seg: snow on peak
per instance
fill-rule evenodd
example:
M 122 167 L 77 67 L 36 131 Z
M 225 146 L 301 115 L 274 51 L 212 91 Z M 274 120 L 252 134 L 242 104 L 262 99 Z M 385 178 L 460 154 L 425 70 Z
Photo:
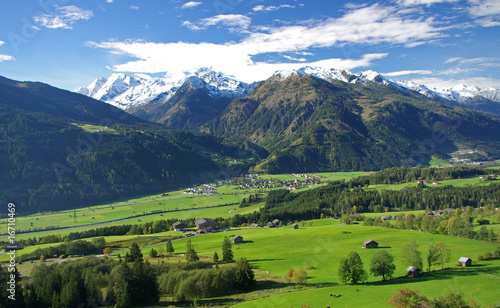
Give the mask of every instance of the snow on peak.
M 167 73 L 164 77 L 155 77 L 145 74 L 136 74 L 132 77 L 121 73 L 114 73 L 108 78 L 101 78 L 97 79 L 86 87 L 78 88 L 76 92 L 108 103 L 122 109 L 127 109 L 139 105 L 150 103 L 162 103 L 170 99 L 185 82 L 188 82 L 192 88 L 206 88 L 212 97 L 226 97 L 233 98 L 247 96 L 253 89 L 255 85 L 251 85 L 238 81 L 234 77 L 225 75 L 208 69 L 200 69 L 193 72 L 188 72 L 181 76 L 175 76 Z

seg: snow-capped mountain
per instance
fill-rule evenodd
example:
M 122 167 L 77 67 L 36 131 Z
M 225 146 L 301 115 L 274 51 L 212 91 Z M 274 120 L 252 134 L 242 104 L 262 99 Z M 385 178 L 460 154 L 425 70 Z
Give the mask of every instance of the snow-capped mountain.
M 476 101 L 488 101 L 500 103 L 500 88 L 480 88 L 476 86 L 459 85 L 449 88 L 443 88 L 431 87 L 419 84 L 409 81 L 398 81 L 386 78 L 377 72 L 370 70 L 362 72 L 354 73 L 346 70 L 328 69 L 313 67 L 305 67 L 295 70 L 285 70 L 277 71 L 273 76 L 276 81 L 284 80 L 294 73 L 299 76 L 308 75 L 329 81 L 334 80 L 338 80 L 349 83 L 360 84 L 368 82 L 374 82 L 386 85 L 392 85 L 404 91 L 411 90 L 431 98 L 449 102 L 458 105 L 465 107 L 470 104 Z
M 192 88 L 205 89 L 211 98 L 232 98 L 248 96 L 258 83 L 249 84 L 239 81 L 235 77 L 216 72 L 206 68 L 202 68 L 179 77 L 175 77 L 167 74 L 163 77 L 152 77 L 145 74 L 136 74 L 132 77 L 121 73 L 116 73 L 107 78 L 99 78 L 86 87 L 78 88 L 77 92 L 108 103 L 125 110 L 147 104 L 159 104 L 167 102 L 187 81 Z M 328 69 L 313 67 L 305 67 L 295 70 L 279 70 L 271 77 L 277 81 L 282 81 L 294 74 L 301 76 L 308 75 L 329 81 L 336 80 L 356 84 L 363 84 L 369 82 L 374 82 L 386 85 L 391 85 L 403 91 L 414 91 L 431 98 L 468 108 L 483 110 L 499 114 L 500 106 L 494 103 L 500 103 L 500 88 L 480 88 L 476 86 L 459 85 L 446 89 L 427 86 L 408 81 L 400 81 L 389 79 L 376 72 L 371 70 L 355 73 L 346 70 Z M 477 108 L 477 103 L 483 104 L 481 108 Z M 484 104 L 491 104 L 484 109 Z
M 234 98 L 246 96 L 253 90 L 256 84 L 247 84 L 237 80 L 234 77 L 215 72 L 209 69 L 200 69 L 194 72 L 185 74 L 178 79 L 168 74 L 163 77 L 154 77 L 144 74 L 136 74 L 132 77 L 121 73 L 112 74 L 109 78 L 101 78 L 97 79 L 87 86 L 79 88 L 75 92 L 100 100 L 125 110 L 140 105 L 144 105 L 150 103 L 156 104 L 165 102 L 173 96 L 185 82 L 189 81 L 191 88 L 205 88 L 211 98 Z

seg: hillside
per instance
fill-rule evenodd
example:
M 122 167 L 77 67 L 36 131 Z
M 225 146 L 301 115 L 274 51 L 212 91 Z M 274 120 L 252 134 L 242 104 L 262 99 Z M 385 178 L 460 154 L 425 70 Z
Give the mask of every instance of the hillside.
M 250 143 L 224 145 L 222 139 L 190 133 L 169 130 L 157 124 L 148 123 L 130 115 L 119 109 L 87 97 L 39 83 L 21 82 L 0 78 L 0 160 L 2 161 L 0 203 L 15 202 L 19 205 L 17 212 L 24 214 L 41 211 L 72 208 L 135 195 L 148 193 L 203 181 L 212 181 L 216 178 L 230 176 L 244 171 L 253 149 Z M 211 154 L 242 159 L 240 163 L 231 167 L 212 159 Z
M 453 152 L 466 149 L 473 150 L 481 161 L 500 157 L 500 138 L 495 132 L 500 129 L 500 118 L 488 114 L 455 107 L 435 101 L 414 91 L 402 91 L 397 87 L 382 80 L 362 80 L 358 83 L 322 79 L 306 74 L 293 73 L 289 74 L 279 73 L 258 85 L 248 97 L 233 100 L 220 117 L 206 124 L 201 130 L 216 136 L 246 138 L 262 146 L 272 153 L 265 162 L 256 168 L 270 173 L 285 172 L 341 170 L 378 170 L 386 167 L 419 164 L 432 154 L 447 158 Z

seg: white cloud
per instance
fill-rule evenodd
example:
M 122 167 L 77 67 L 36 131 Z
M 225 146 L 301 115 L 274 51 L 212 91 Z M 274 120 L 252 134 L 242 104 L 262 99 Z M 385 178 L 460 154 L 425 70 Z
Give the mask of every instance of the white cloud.
M 300 63 L 267 63 L 255 61 L 253 57 L 264 54 L 297 53 L 295 54 L 311 55 L 311 48 L 342 48 L 358 44 L 373 45 L 379 44 L 402 45 L 409 47 L 432 42 L 444 36 L 444 29 L 436 28 L 432 19 L 423 19 L 401 14 L 393 7 L 385 7 L 377 4 L 356 9 L 348 10 L 341 18 L 332 18 L 322 21 L 309 21 L 298 25 L 264 29 L 256 27 L 250 28 L 250 18 L 240 15 L 219 15 L 201 20 L 195 23 L 184 21 L 183 25 L 194 30 L 200 30 L 213 25 L 219 25 L 246 28 L 246 37 L 240 41 L 216 44 L 206 42 L 202 43 L 173 42 L 169 43 L 156 43 L 134 40 L 120 42 L 112 41 L 96 43 L 89 41 L 88 46 L 107 50 L 112 53 L 131 56 L 138 59 L 113 67 L 118 71 L 153 73 L 177 71 L 181 72 L 201 67 L 208 67 L 237 76 L 243 80 L 254 81 L 268 76 L 278 69 L 291 69 L 307 65 L 343 69 L 352 69 L 370 66 L 374 60 L 386 57 L 387 53 L 362 54 L 361 49 L 354 48 L 353 56 L 345 56 L 350 59 L 332 58 L 309 63 L 299 58 Z
M 72 29 L 74 23 L 81 20 L 88 20 L 93 16 L 93 12 L 90 10 L 85 10 L 72 5 L 68 6 L 60 7 L 55 5 L 55 12 L 52 14 L 45 14 L 39 15 L 34 17 L 35 22 L 39 23 L 42 26 L 52 29 Z
M 5 42 L 4 41 L 0 41 L 0 46 L 2 46 Z
M 0 54 L 0 62 L 7 61 L 15 60 L 15 58 L 9 55 L 6 55 Z
M 106 0 L 107 3 L 113 3 L 114 0 Z
M 286 55 L 283 56 L 283 57 L 290 60 L 294 61 L 303 62 L 308 61 L 304 58 L 297 58 Z
M 130 9 L 135 10 L 139 10 L 139 7 L 135 5 L 131 5 L 130 8 Z
M 284 4 L 285 5 L 273 6 L 269 6 L 259 5 L 255 6 L 252 10 L 255 12 L 266 12 L 278 10 L 282 8 L 294 8 L 296 7 L 292 5 L 288 5 Z
M 500 15 L 500 1 L 496 0 L 469 0 L 470 5 L 471 5 L 469 9 L 469 13 L 473 16 L 479 17 L 488 16 Z
M 386 73 L 384 73 L 381 75 L 388 76 L 398 76 L 414 74 L 432 74 L 433 72 L 429 70 L 401 70 L 403 71 L 398 71 Z
M 197 31 L 206 29 L 211 26 L 224 25 L 222 26 L 228 27 L 231 31 L 235 31 L 243 29 L 248 29 L 251 23 L 251 18 L 243 15 L 237 14 L 229 14 L 227 15 L 218 15 L 211 17 L 205 18 L 200 20 L 195 23 L 188 21 L 183 21 L 182 25 L 187 27 L 192 30 Z
M 191 1 L 186 3 L 181 6 L 181 9 L 190 9 L 198 6 L 202 4 L 202 2 Z
M 404 6 L 410 6 L 427 5 L 431 5 L 437 3 L 453 2 L 457 2 L 461 0 L 398 0 L 397 3 Z
M 268 77 L 277 70 L 299 68 L 305 65 L 327 67 L 334 67 L 340 69 L 351 69 L 370 66 L 373 60 L 384 58 L 388 54 L 370 54 L 362 55 L 360 59 L 342 59 L 336 58 L 307 63 L 274 63 L 254 62 L 247 50 L 247 46 L 240 44 L 220 44 L 202 43 L 198 44 L 181 42 L 161 44 L 139 41 L 88 43 L 88 46 L 110 50 L 112 53 L 136 57 L 140 60 L 117 65 L 113 68 L 117 71 L 152 73 L 166 72 L 177 74 L 203 67 L 211 67 L 215 70 L 234 75 L 244 81 L 251 82 L 264 79 Z

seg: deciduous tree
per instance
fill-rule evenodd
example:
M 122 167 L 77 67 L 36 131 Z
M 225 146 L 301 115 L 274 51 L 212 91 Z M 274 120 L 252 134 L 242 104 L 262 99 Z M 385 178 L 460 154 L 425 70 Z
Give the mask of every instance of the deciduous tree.
M 353 251 L 348 254 L 347 258 L 342 258 L 339 263 L 338 273 L 340 278 L 343 283 L 347 283 L 356 284 L 363 281 L 367 279 L 367 274 L 363 267 L 363 263 L 358 253 Z
M 382 280 L 386 280 L 386 278 L 390 279 L 395 270 L 396 267 L 394 263 L 394 257 L 386 251 L 376 251 L 373 255 L 371 260 L 371 264 L 370 271 L 374 276 L 382 276 Z

